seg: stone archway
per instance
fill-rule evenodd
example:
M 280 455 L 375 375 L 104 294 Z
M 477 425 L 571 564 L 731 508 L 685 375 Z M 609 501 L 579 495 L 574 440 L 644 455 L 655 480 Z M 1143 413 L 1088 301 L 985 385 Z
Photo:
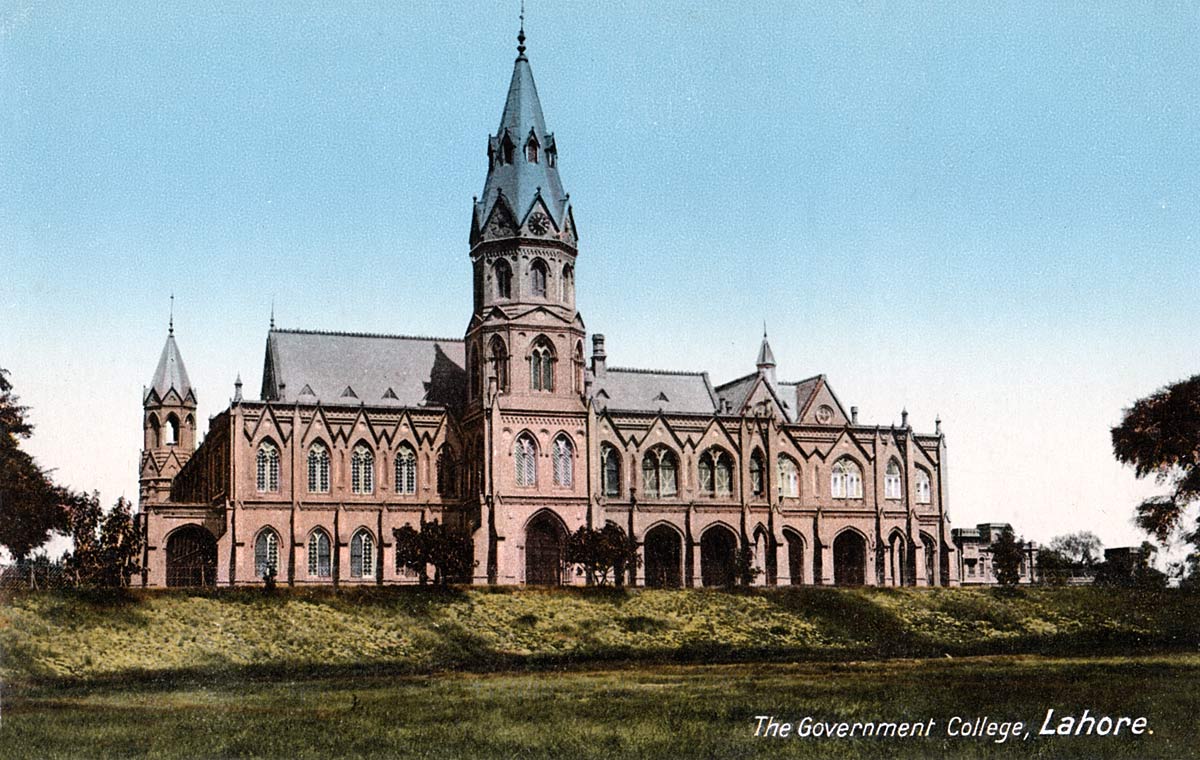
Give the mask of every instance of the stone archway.
M 200 526 L 190 525 L 179 528 L 170 535 L 166 543 L 166 581 L 168 587 L 214 586 L 216 579 L 217 549 L 216 540 L 209 531 Z
M 787 560 L 791 585 L 803 585 L 804 581 L 803 571 L 804 567 L 804 555 L 805 545 L 803 537 L 798 533 L 785 529 L 783 533 L 787 548 Z
M 909 586 L 913 585 L 911 568 L 912 564 L 907 537 L 898 531 L 894 531 L 889 537 L 888 558 L 893 586 Z
M 853 530 L 845 530 L 835 538 L 833 543 L 834 583 L 839 586 L 861 586 L 865 583 L 866 571 L 866 542 L 862 535 Z
M 678 531 L 666 524 L 660 524 L 646 533 L 643 544 L 644 554 L 644 586 L 652 588 L 682 588 L 682 537 Z
M 551 513 L 545 512 L 532 519 L 526 528 L 525 555 L 526 564 L 525 579 L 526 585 L 556 586 L 563 583 L 563 566 L 566 531 L 559 519 Z
M 702 585 L 706 587 L 732 586 L 736 581 L 736 557 L 738 541 L 733 531 L 723 525 L 713 525 L 701 537 L 701 569 Z

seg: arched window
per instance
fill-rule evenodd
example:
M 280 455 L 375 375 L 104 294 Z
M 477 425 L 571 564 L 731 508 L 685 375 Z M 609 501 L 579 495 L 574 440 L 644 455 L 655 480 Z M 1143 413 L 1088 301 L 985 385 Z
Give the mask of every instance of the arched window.
M 148 424 L 150 429 L 150 442 L 148 448 L 156 448 L 161 446 L 161 427 L 158 418 L 154 413 L 149 416 Z
M 350 571 L 351 577 L 358 578 L 371 577 L 375 571 L 374 541 L 371 533 L 363 527 L 353 535 L 351 542 L 351 566 Z
M 554 358 L 552 345 L 546 338 L 542 337 L 535 342 L 530 355 L 531 389 L 537 391 L 554 391 Z
M 328 493 L 330 489 L 330 455 L 328 449 L 323 443 L 318 442 L 311 445 L 307 458 L 308 480 L 308 492 L 313 493 Z
M 498 391 L 504 392 L 508 390 L 509 364 L 509 356 L 504 341 L 498 336 L 493 336 L 490 345 L 491 361 L 493 365 Z
M 179 445 L 180 422 L 178 418 L 173 412 L 167 416 L 167 439 L 166 444 L 172 446 Z
M 765 470 L 762 452 L 756 448 L 752 453 L 750 460 L 750 482 L 752 495 L 761 496 L 765 494 Z
M 620 493 L 620 472 L 621 468 L 620 455 L 614 447 L 606 444 L 602 446 L 602 462 L 603 491 L 606 497 L 618 497 Z
M 516 477 L 516 485 L 521 486 L 535 486 L 537 482 L 536 469 L 536 458 L 537 450 L 536 445 L 529 435 L 521 435 L 514 444 L 514 462 Z
M 848 458 L 843 458 L 833 465 L 831 477 L 831 494 L 833 498 L 862 498 L 862 485 L 861 472 L 857 464 Z
M 916 486 L 916 502 L 922 504 L 927 504 L 931 503 L 931 484 L 929 472 L 917 467 L 915 476 Z
M 416 455 L 412 448 L 406 444 L 401 444 L 395 459 L 395 490 L 397 494 L 414 494 L 416 490 Z
M 780 494 L 784 497 L 799 497 L 799 472 L 796 462 L 789 457 L 781 454 L 778 458 L 778 467 L 780 487 Z
M 585 389 L 585 371 L 586 367 L 583 355 L 583 351 L 582 342 L 577 342 L 573 353 L 574 383 L 574 390 L 578 393 L 583 393 Z
M 532 135 L 526 144 L 526 156 L 528 161 L 532 163 L 538 163 L 538 148 L 539 148 L 537 140 Z
M 547 292 L 548 272 L 547 265 L 540 259 L 535 259 L 531 265 L 530 270 L 531 292 L 533 296 L 542 298 L 546 297 Z
M 308 543 L 308 576 L 313 577 L 325 578 L 331 576 L 331 546 L 328 534 L 318 528 L 310 536 Z
M 554 484 L 560 486 L 573 486 L 573 447 L 567 435 L 559 435 L 553 442 L 552 456 L 553 464 L 553 476 Z
M 354 448 L 352 456 L 352 492 L 356 494 L 372 494 L 374 489 L 374 457 L 372 451 L 364 444 L 360 444 Z
M 277 534 L 271 528 L 265 528 L 257 535 L 254 552 L 255 562 L 255 573 L 257 578 L 265 578 L 278 572 L 278 548 L 279 542 Z
M 644 455 L 642 464 L 643 486 L 643 495 L 648 498 L 665 498 L 674 497 L 677 493 L 677 483 L 678 461 L 674 453 L 665 447 L 660 446 L 652 449 Z
M 565 264 L 562 271 L 561 288 L 561 299 L 563 302 L 570 303 L 574 290 L 573 267 L 569 264 Z
M 438 494 L 442 496 L 454 496 L 456 492 L 456 483 L 457 477 L 456 462 L 453 450 L 444 445 L 438 452 L 436 464 L 437 488 Z
M 698 483 L 700 492 L 711 496 L 716 495 L 727 496 L 731 494 L 732 476 L 732 461 L 729 455 L 718 448 L 714 448 L 702 454 L 698 461 Z
M 884 484 L 885 496 L 886 499 L 898 500 L 902 495 L 902 486 L 900 465 L 893 459 L 888 462 L 885 472 Z
M 279 491 L 279 452 L 277 447 L 269 442 L 264 442 L 259 445 L 256 457 L 256 478 L 257 490 L 261 493 Z
M 500 259 L 495 262 L 493 266 L 493 270 L 496 286 L 496 292 L 497 298 L 504 299 L 508 299 L 512 297 L 512 268 L 506 260 Z
M 549 168 L 554 168 L 556 165 L 556 151 L 552 142 L 551 145 L 547 148 L 546 153 L 547 161 Z
M 502 158 L 503 162 L 509 164 L 513 163 L 514 154 L 515 150 L 515 146 L 507 132 L 504 136 L 501 146 Z

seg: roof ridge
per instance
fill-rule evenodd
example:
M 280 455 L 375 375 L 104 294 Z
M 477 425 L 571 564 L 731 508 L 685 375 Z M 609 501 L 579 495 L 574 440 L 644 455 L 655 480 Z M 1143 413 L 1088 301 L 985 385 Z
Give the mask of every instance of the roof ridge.
M 756 369 L 756 371 L 715 386 L 717 391 L 732 385 L 758 376 L 759 373 Z
M 310 335 L 317 335 L 350 337 L 417 340 L 441 342 L 451 342 L 464 343 L 464 338 L 448 338 L 429 336 L 359 332 L 295 329 L 275 328 L 270 332 Z
M 606 372 L 621 372 L 643 374 L 654 374 L 678 376 L 695 376 L 699 377 L 707 374 L 702 371 L 689 371 L 667 370 L 647 369 L 623 367 L 607 367 Z

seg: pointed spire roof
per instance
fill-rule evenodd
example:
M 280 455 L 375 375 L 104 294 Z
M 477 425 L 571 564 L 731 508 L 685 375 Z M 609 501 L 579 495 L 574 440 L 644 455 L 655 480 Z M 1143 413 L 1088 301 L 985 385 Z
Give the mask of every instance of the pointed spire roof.
M 489 139 L 490 166 L 482 195 L 476 202 L 476 222 L 481 227 L 486 223 L 501 195 L 520 225 L 524 222 L 539 195 L 544 202 L 556 226 L 561 230 L 567 215 L 568 199 L 558 174 L 554 135 L 547 130 L 530 63 L 525 54 L 524 33 L 522 21 L 518 51 L 499 127 L 495 135 Z M 531 160 L 525 148 L 532 139 L 537 143 L 536 160 Z M 506 161 L 506 144 L 511 145 L 511 161 Z
M 764 325 L 763 338 L 758 355 L 756 364 L 759 369 L 775 368 L 776 361 L 768 341 L 766 329 Z
M 186 399 L 192 390 L 186 369 L 173 334 L 173 320 L 155 372 L 150 388 L 161 399 L 165 398 L 169 391 L 173 389 L 177 392 L 181 399 Z

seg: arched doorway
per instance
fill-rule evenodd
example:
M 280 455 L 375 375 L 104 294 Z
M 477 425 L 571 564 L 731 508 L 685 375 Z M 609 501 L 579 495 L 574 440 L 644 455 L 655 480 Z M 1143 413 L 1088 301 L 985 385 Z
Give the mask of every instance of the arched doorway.
M 644 554 L 645 586 L 653 588 L 682 588 L 682 537 L 678 531 L 666 524 L 662 524 L 650 530 L 645 536 L 643 544 Z
M 701 565 L 702 585 L 708 587 L 732 586 L 736 579 L 736 560 L 737 538 L 733 531 L 723 526 L 717 525 L 707 530 L 701 538 Z
M 937 568 L 937 559 L 936 540 L 927 534 L 921 532 L 920 537 L 923 545 L 925 568 L 925 580 L 927 585 L 931 586 L 935 585 L 935 572 Z
M 852 530 L 845 530 L 835 538 L 833 545 L 834 579 L 835 584 L 839 586 L 861 586 L 865 583 L 866 542 L 862 535 Z
M 896 586 L 909 586 L 913 585 L 910 569 L 911 565 L 908 548 L 907 538 L 899 531 L 894 531 L 889 538 L 889 567 L 892 579 L 892 584 Z
M 525 547 L 526 563 L 525 581 L 527 585 L 555 586 L 562 584 L 563 560 L 566 532 L 560 520 L 550 513 L 542 513 L 533 519 L 527 526 Z
M 167 587 L 211 586 L 215 584 L 216 576 L 217 552 L 216 540 L 209 531 L 199 526 L 192 525 L 183 527 L 173 532 L 167 540 L 166 549 Z
M 786 542 L 788 567 L 791 585 L 803 585 L 804 581 L 803 571 L 804 567 L 804 540 L 798 533 L 788 530 L 784 530 L 783 534 Z

